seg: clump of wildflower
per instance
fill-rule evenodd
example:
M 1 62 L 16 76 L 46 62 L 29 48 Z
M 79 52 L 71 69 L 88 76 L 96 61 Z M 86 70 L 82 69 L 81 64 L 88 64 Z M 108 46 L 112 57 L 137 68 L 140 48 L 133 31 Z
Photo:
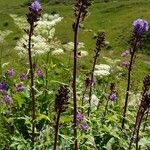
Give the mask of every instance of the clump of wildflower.
M 135 35 L 140 36 L 147 32 L 149 30 L 149 26 L 147 21 L 142 19 L 138 19 L 134 21 L 133 24 L 133 31 Z
M 40 1 L 35 0 L 31 5 L 30 7 L 32 11 L 37 12 L 39 12 L 41 9 L 42 8 L 40 3 L 38 2 Z
M 122 66 L 126 67 L 127 68 L 130 64 L 130 62 L 128 61 L 124 61 L 123 63 L 122 61 Z
M 63 49 L 59 48 L 60 49 L 57 49 L 53 51 L 52 50 L 52 55 L 59 55 L 64 54 L 64 53 Z
M 19 83 L 15 85 L 17 91 L 19 92 L 23 92 L 24 90 L 24 86 L 21 84 L 23 83 Z
M 117 96 L 116 92 L 114 92 L 112 93 L 111 94 L 109 97 L 110 100 L 114 102 L 115 100 L 116 102 Z
M 80 113 L 82 112 L 77 112 L 76 117 L 77 121 L 80 122 L 84 120 L 84 114 Z
M 67 107 L 69 96 L 69 92 L 70 92 L 67 86 L 68 85 L 65 85 L 59 88 L 61 89 L 58 90 L 58 94 L 56 94 L 55 104 L 55 108 L 56 112 L 60 111 L 61 112 L 65 111 L 65 110 Z
M 39 77 L 43 77 L 43 71 L 40 67 L 36 72 L 37 76 Z
M 143 83 L 143 89 L 141 102 L 138 110 L 136 118 L 135 125 L 131 140 L 129 146 L 128 150 L 129 149 L 130 150 L 132 146 L 133 140 L 134 138 L 132 137 L 135 137 L 136 144 L 136 148 L 137 150 L 139 146 L 138 145 L 139 139 L 140 141 L 139 133 L 141 125 L 141 124 L 146 113 L 147 112 L 149 111 L 150 105 L 150 92 L 149 94 L 150 86 L 150 75 L 149 75 L 145 77 Z
M 82 131 L 87 131 L 89 127 L 85 119 L 84 114 L 78 111 L 76 115 L 76 118 L 78 126 L 81 130 Z
M 67 86 L 68 85 L 64 85 L 63 87 L 62 85 L 58 91 L 58 94 L 56 94 L 55 104 L 56 118 L 55 130 L 54 143 L 54 148 L 52 149 L 56 150 L 57 146 L 58 137 L 59 125 L 59 121 L 61 116 L 61 112 L 62 113 L 66 110 L 68 106 L 67 107 L 69 98 L 69 92 L 70 92 Z
M 121 56 L 124 57 L 128 56 L 130 54 L 129 50 L 124 50 L 126 51 L 122 52 Z
M 8 87 L 8 84 L 5 82 L 0 82 L 0 91 L 3 92 L 1 91 L 6 91 Z
M 123 66 L 127 67 L 128 69 L 127 87 L 126 92 L 125 101 L 123 114 L 122 127 L 123 130 L 125 122 L 126 118 L 126 114 L 128 105 L 129 94 L 131 82 L 131 76 L 133 65 L 135 61 L 136 53 L 140 45 L 141 40 L 143 35 L 148 31 L 149 27 L 148 22 L 142 19 L 138 19 L 133 22 L 133 36 L 130 49 L 130 61 L 128 62 L 123 62 Z
M 110 75 L 110 73 L 111 67 L 109 65 L 105 64 L 101 64 L 99 65 L 95 65 L 95 69 L 94 74 L 96 76 L 101 76 L 101 77 Z
M 83 131 L 87 131 L 89 127 L 87 123 L 86 122 L 80 125 L 80 129 Z
M 7 70 L 7 75 L 10 76 L 14 76 L 15 74 L 15 73 L 14 69 L 11 68 Z
M 33 25 L 35 21 L 36 23 L 38 21 L 40 16 L 41 16 L 41 12 L 40 14 L 41 10 L 41 8 L 42 8 L 40 3 L 36 0 L 31 4 L 30 8 L 29 6 L 29 11 L 30 11 L 27 15 L 27 20 L 30 25 Z
M 117 100 L 117 93 L 115 85 L 115 83 L 111 83 L 110 88 L 111 94 L 110 92 L 109 100 L 114 102 L 115 101 Z
M 25 81 L 27 78 L 26 74 L 22 73 L 21 75 L 20 73 L 20 81 Z
M 8 95 L 6 95 L 5 97 L 4 95 L 3 101 L 8 105 L 12 104 L 13 100 L 12 102 L 12 97 Z

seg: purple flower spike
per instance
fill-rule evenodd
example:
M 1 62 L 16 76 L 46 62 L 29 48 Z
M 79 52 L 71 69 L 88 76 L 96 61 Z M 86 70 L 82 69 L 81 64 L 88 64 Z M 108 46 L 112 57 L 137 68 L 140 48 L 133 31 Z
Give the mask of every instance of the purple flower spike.
M 126 51 L 122 52 L 121 56 L 124 57 L 128 56 L 129 54 L 129 50 L 124 50 Z
M 25 74 L 23 73 L 21 74 L 20 75 L 20 81 L 25 81 L 27 78 Z
M 77 112 L 76 117 L 77 121 L 79 122 L 83 121 L 84 117 L 84 114 L 83 114 L 79 112 Z
M 148 22 L 142 19 L 138 19 L 133 22 L 133 28 L 134 26 L 133 31 L 135 34 L 136 35 L 141 36 L 142 35 L 149 30 L 149 27 Z
M 115 92 L 113 93 L 109 96 L 109 98 L 111 101 L 116 101 L 117 97 L 116 93 Z
M 122 66 L 127 67 L 131 64 L 130 63 L 129 61 L 124 61 L 122 64 Z
M 23 87 L 22 83 L 17 84 L 15 86 L 17 91 L 19 92 L 23 92 L 24 91 L 24 87 Z
M 80 126 L 82 131 L 87 131 L 89 127 L 87 123 L 83 123 L 85 124 L 81 124 L 81 126 Z
M 7 70 L 7 75 L 10 76 L 14 76 L 15 74 L 14 68 L 13 70 L 12 68 Z
M 31 5 L 31 10 L 35 12 L 39 12 L 41 9 L 41 3 L 40 5 L 39 1 L 35 0 Z
M 36 73 L 37 73 L 38 78 L 39 77 L 43 77 L 43 70 L 40 68 L 39 68 Z
M 3 92 L 1 91 L 6 91 L 8 87 L 7 83 L 5 82 L 0 82 L 0 91 Z
M 4 102 L 8 105 L 12 104 L 12 102 L 13 102 L 11 97 L 9 95 L 5 95 L 7 96 L 4 96 L 3 101 L 4 99 Z

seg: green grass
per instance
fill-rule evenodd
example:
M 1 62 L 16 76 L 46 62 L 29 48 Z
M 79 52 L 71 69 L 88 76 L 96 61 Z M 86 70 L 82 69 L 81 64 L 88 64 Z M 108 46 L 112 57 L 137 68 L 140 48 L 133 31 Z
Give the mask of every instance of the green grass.
M 129 41 L 131 36 L 132 24 L 135 19 L 139 18 L 143 18 L 150 21 L 150 10 L 149 12 L 150 4 L 150 0 L 134 0 L 126 1 L 124 0 L 122 1 L 109 2 L 105 3 L 104 2 L 98 3 L 94 3 L 92 7 L 91 7 L 89 11 L 89 15 L 84 24 L 84 29 L 89 29 L 93 32 L 88 32 L 81 29 L 79 39 L 80 41 L 85 42 L 87 50 L 91 53 L 93 52 L 95 41 L 93 38 L 94 34 L 100 31 L 104 31 L 106 34 L 106 40 L 110 42 L 110 46 L 109 50 L 103 51 L 102 55 L 112 58 L 120 58 L 120 52 L 125 49 L 129 49 Z M 3 63 L 9 60 L 18 67 L 17 63 L 19 63 L 16 52 L 13 49 L 16 43 L 16 40 L 21 36 L 23 32 L 18 29 L 15 25 L 9 14 L 17 14 L 24 17 L 28 10 L 25 5 L 27 1 L 25 0 L 12 0 L 14 1 L 6 0 L 4 1 L 0 0 L 0 19 L 1 17 L 0 26 L 0 30 L 8 29 L 14 32 L 5 38 L 7 42 L 2 45 L 3 56 L 8 56 L 1 60 Z M 74 20 L 73 9 L 72 10 L 73 5 L 67 4 L 69 5 L 59 4 L 53 5 L 49 3 L 43 4 L 43 13 L 49 13 L 56 12 L 65 18 L 58 24 L 56 28 L 56 37 L 61 40 L 62 44 L 73 40 L 72 24 Z M 149 70 L 149 66 L 147 64 L 142 62 L 149 62 L 149 56 L 143 54 L 139 54 L 139 58 L 137 60 L 137 67 L 136 67 L 139 72 L 141 76 L 139 77 L 137 74 L 136 78 L 142 79 Z M 82 61 L 81 60 L 81 65 L 89 67 L 89 65 L 91 58 L 88 58 Z M 150 47 L 148 44 L 146 51 L 148 51 Z

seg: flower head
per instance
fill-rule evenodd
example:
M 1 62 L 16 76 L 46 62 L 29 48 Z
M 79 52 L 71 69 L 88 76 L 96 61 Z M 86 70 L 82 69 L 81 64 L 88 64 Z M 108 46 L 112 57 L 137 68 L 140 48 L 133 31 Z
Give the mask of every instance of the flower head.
M 20 75 L 20 81 L 25 81 L 27 78 L 25 74 L 23 73 L 21 74 Z
M 80 127 L 82 131 L 87 131 L 89 127 L 87 123 L 83 123 L 83 125 L 82 123 Z
M 84 117 L 84 114 L 83 114 L 79 112 L 77 112 L 76 117 L 77 121 L 79 122 L 83 121 Z
M 117 97 L 116 92 L 113 92 L 109 97 L 110 100 L 112 101 L 116 101 Z
M 127 67 L 131 64 L 130 63 L 129 61 L 124 61 L 122 64 L 122 66 Z
M 15 86 L 17 91 L 19 92 L 23 92 L 24 91 L 24 87 L 23 87 L 22 83 L 17 84 Z
M 124 57 L 128 56 L 129 54 L 129 50 L 124 50 L 126 51 L 122 52 L 121 56 Z
M 43 70 L 40 68 L 39 68 L 36 73 L 37 73 L 38 78 L 39 77 L 43 77 Z
M 136 35 L 141 36 L 142 35 L 149 30 L 149 26 L 147 21 L 142 19 L 138 19 L 134 21 L 133 24 L 133 31 L 135 34 Z
M 8 86 L 6 82 L 0 82 L 0 91 L 4 91 L 7 90 Z
M 14 76 L 15 74 L 15 73 L 14 69 L 11 68 L 7 70 L 7 75 L 10 76 Z
M 62 85 L 58 91 L 58 94 L 56 94 L 55 105 L 55 111 L 58 112 L 58 111 L 63 112 L 67 109 L 68 106 L 67 106 L 69 102 L 68 103 L 69 98 L 69 94 L 70 90 L 69 90 L 67 85 L 64 85 L 63 87 Z
M 35 12 L 39 12 L 41 9 L 41 3 L 40 5 L 39 1 L 35 0 L 31 5 L 31 10 Z
M 5 103 L 9 105 L 10 104 L 12 104 L 12 97 L 8 95 L 6 95 L 6 97 L 5 95 L 3 99 Z

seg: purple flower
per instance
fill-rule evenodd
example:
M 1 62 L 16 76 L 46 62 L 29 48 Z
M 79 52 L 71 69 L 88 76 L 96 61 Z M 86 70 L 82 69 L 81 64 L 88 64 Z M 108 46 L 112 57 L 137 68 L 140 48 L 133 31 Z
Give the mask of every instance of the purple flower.
M 3 91 L 7 90 L 8 86 L 9 85 L 5 82 L 0 82 L 0 91 Z
M 20 81 L 25 81 L 27 78 L 25 74 L 23 73 L 21 74 L 20 75 Z
M 10 76 L 14 76 L 15 74 L 15 73 L 14 69 L 11 68 L 7 70 L 7 75 Z
M 5 95 L 3 99 L 5 103 L 9 105 L 10 103 L 11 105 L 13 101 L 12 100 L 11 96 L 7 95 L 6 96 Z
M 81 130 L 83 131 L 87 131 L 89 127 L 87 123 L 84 123 L 80 125 Z
M 117 97 L 116 93 L 114 91 L 109 97 L 110 100 L 112 101 L 116 101 Z
M 17 91 L 19 92 L 23 92 L 24 91 L 24 87 L 23 87 L 22 83 L 17 84 L 15 86 Z
M 129 61 L 124 61 L 122 64 L 122 66 L 127 67 L 131 64 L 130 63 Z
M 124 57 L 128 56 L 129 54 L 129 50 L 124 50 L 126 51 L 122 52 L 121 56 Z
M 31 5 L 31 10 L 35 12 L 39 12 L 41 9 L 41 3 L 40 5 L 39 1 L 35 0 Z
M 148 22 L 142 19 L 138 19 L 133 22 L 133 28 L 134 26 L 133 31 L 135 34 L 136 35 L 141 36 L 142 35 L 149 30 L 149 27 Z
M 77 121 L 79 122 L 83 121 L 84 117 L 84 114 L 83 114 L 79 112 L 77 112 L 76 117 Z
M 38 78 L 39 77 L 43 77 L 43 70 L 40 68 L 39 68 L 36 73 L 37 73 Z

